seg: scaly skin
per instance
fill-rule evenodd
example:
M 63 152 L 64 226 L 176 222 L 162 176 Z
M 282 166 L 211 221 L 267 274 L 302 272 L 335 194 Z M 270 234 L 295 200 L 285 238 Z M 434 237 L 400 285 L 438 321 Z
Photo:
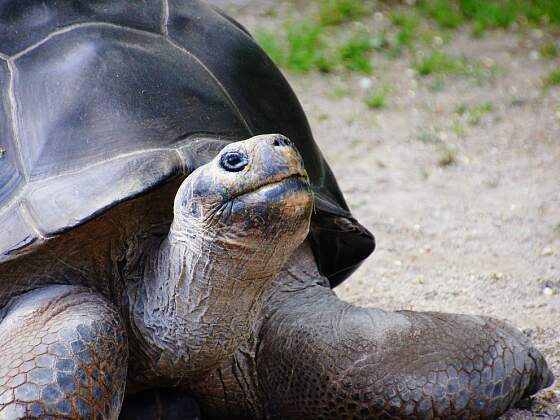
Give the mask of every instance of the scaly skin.
M 112 419 L 118 416 L 124 394 L 128 351 L 126 335 L 120 317 L 111 304 L 98 294 L 82 287 L 66 286 L 48 286 L 28 293 L 15 299 L 7 309 L 7 313 L 0 326 L 0 420 L 11 420 L 25 418 L 53 418 L 74 419 L 85 418 Z
M 367 417 L 418 418 L 492 418 L 504 412 L 522 397 L 530 395 L 552 382 L 542 357 L 521 334 L 495 320 L 451 314 L 402 312 L 393 313 L 377 310 L 364 310 L 341 303 L 325 289 L 318 291 L 308 289 L 274 311 L 262 330 L 263 338 L 258 354 L 258 368 L 260 383 L 267 398 L 266 412 L 273 418 L 336 418 Z M 301 310 L 304 305 L 313 307 L 317 313 L 311 314 Z

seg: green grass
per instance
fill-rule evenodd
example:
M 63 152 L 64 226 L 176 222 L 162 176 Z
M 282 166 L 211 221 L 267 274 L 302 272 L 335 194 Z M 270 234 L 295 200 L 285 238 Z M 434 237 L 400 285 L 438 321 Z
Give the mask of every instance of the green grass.
M 369 54 L 373 47 L 369 34 L 365 32 L 358 32 L 354 34 L 342 44 L 339 50 L 339 54 L 340 60 L 346 69 L 367 74 L 370 74 L 374 71 L 370 61 L 370 54 Z
M 279 65 L 291 71 L 304 73 L 314 70 L 318 70 L 322 72 L 328 72 L 332 70 L 335 65 L 335 61 L 328 49 L 323 37 L 323 28 L 318 24 L 308 21 L 286 24 L 285 37 L 280 37 L 275 33 L 268 31 L 261 31 L 256 33 L 256 39 L 268 55 Z
M 386 107 L 387 103 L 387 95 L 391 92 L 392 88 L 390 85 L 386 85 L 379 88 L 368 93 L 365 99 L 366 104 L 369 109 L 381 109 Z
M 494 105 L 490 102 L 486 102 L 481 104 L 469 111 L 468 118 L 468 123 L 473 126 L 479 124 L 483 116 L 490 113 L 494 110 Z
M 467 104 L 463 103 L 462 103 L 455 108 L 455 112 L 460 115 L 463 115 L 468 112 L 468 108 Z
M 381 109 L 385 107 L 386 105 L 386 93 L 382 91 L 376 91 L 367 96 L 366 101 L 366 103 L 369 109 Z
M 354 26 L 353 22 L 360 20 L 374 12 L 378 4 L 367 0 L 312 0 L 311 7 L 305 9 L 304 19 L 294 18 L 286 22 L 283 27 L 276 30 L 257 31 L 256 38 L 263 48 L 278 65 L 291 72 L 307 73 L 311 71 L 373 73 L 374 53 L 379 50 L 391 57 L 400 56 L 405 49 L 413 53 L 421 44 L 429 44 L 429 48 L 435 50 L 426 56 L 417 58 L 412 64 L 420 76 L 435 76 L 456 75 L 469 77 L 478 82 L 485 82 L 496 68 L 488 68 L 467 59 L 437 51 L 452 32 L 448 30 L 467 24 L 471 25 L 475 33 L 480 34 L 490 28 L 508 28 L 515 22 L 522 24 L 545 24 L 560 25 L 560 0 L 416 0 L 416 7 L 396 6 L 389 15 L 392 26 L 375 31 L 375 27 L 367 26 L 367 31 L 362 24 Z M 555 43 L 550 42 L 541 46 L 540 55 L 544 58 L 555 59 L 560 53 Z M 443 28 L 434 32 L 434 26 L 425 21 L 430 18 Z M 548 85 L 556 84 L 551 80 Z
M 303 72 L 307 72 L 315 67 L 322 71 L 328 71 L 329 67 L 327 55 L 324 51 L 324 42 L 322 38 L 323 29 L 318 25 L 308 22 L 291 24 L 287 31 L 287 41 L 288 47 L 286 59 L 286 66 L 290 69 Z
M 325 27 L 313 22 L 308 21 L 301 23 L 287 23 L 285 27 L 285 33 L 279 36 L 275 33 L 267 31 L 257 32 L 256 38 L 260 45 L 275 63 L 293 72 L 305 73 L 315 70 L 327 73 L 337 69 L 344 69 L 354 72 L 370 74 L 374 71 L 371 62 L 371 52 L 375 46 L 375 39 L 371 37 L 364 31 L 355 32 L 348 38 L 341 42 L 336 39 L 324 35 Z
M 531 22 L 537 24 L 547 24 L 560 25 L 560 8 L 557 0 L 523 0 L 525 1 L 517 0 L 521 4 L 521 8 L 526 18 Z
M 488 101 L 483 103 L 472 108 L 470 108 L 464 103 L 460 104 L 455 110 L 456 114 L 466 117 L 466 121 L 469 125 L 474 126 L 478 125 L 484 116 L 494 111 L 494 106 L 492 102 Z
M 417 14 L 407 13 L 398 13 L 391 16 L 391 21 L 395 29 L 392 33 L 389 39 L 389 51 L 388 49 L 389 56 L 394 57 L 398 56 L 402 53 L 403 49 L 412 47 L 417 37 L 417 29 L 419 21 Z
M 552 71 L 544 78 L 543 83 L 545 87 L 560 86 L 560 68 L 559 68 Z
M 474 34 L 479 35 L 488 29 L 503 28 L 509 28 L 514 22 L 529 23 L 536 25 L 549 24 L 560 25 L 560 8 L 558 0 L 420 0 L 417 4 L 419 9 L 430 17 L 443 28 L 456 28 L 466 22 L 471 22 Z
M 399 30 L 397 33 L 397 37 L 401 45 L 406 46 L 411 46 L 415 38 L 416 33 L 419 21 L 417 16 L 413 14 L 396 14 L 391 17 L 392 22 Z
M 484 0 L 462 0 L 459 2 L 466 18 L 473 22 L 473 32 L 478 36 L 488 29 L 499 28 L 507 28 L 516 20 L 518 11 L 514 7 L 513 2 L 505 2 L 501 3 Z
M 456 3 L 448 0 L 431 0 L 433 1 L 426 0 L 419 3 L 420 9 L 427 14 L 442 27 L 453 29 L 458 27 L 464 23 L 464 17 Z
M 368 96 L 366 100 L 366 103 L 369 109 L 381 109 L 385 107 L 386 103 L 386 97 L 385 93 L 379 92 L 375 92 Z
M 424 57 L 423 57 L 416 63 L 415 68 L 419 75 L 423 76 L 436 75 L 448 75 L 466 73 L 469 66 L 468 60 L 464 57 L 457 57 L 449 55 L 439 51 L 435 51 Z
M 338 25 L 349 21 L 356 20 L 364 16 L 368 13 L 369 9 L 366 2 L 363 0 L 319 0 L 319 22 L 324 25 Z
M 539 53 L 542 58 L 549 59 L 553 59 L 557 57 L 559 53 L 558 47 L 557 47 L 555 43 L 551 42 L 542 45 L 539 49 Z M 560 3 L 559 6 L 560 8 Z
M 453 133 L 457 136 L 460 137 L 464 137 L 465 135 L 465 129 L 463 125 L 462 125 L 460 121 L 454 121 L 451 126 L 450 128 Z
M 414 64 L 415 69 L 419 75 L 424 77 L 429 76 L 458 76 L 468 78 L 477 84 L 481 84 L 494 76 L 496 72 L 496 67 L 494 66 L 487 68 L 483 66 L 477 61 L 464 56 L 458 56 L 452 55 L 439 51 L 433 51 L 428 55 L 418 58 Z

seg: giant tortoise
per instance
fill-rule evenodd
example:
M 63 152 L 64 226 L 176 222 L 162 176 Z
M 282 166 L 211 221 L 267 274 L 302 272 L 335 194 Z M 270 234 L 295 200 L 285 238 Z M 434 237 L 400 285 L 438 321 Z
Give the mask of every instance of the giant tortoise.
M 207 418 L 481 418 L 497 416 L 519 400 L 550 384 L 553 378 L 540 353 L 517 330 L 490 318 L 433 313 L 390 312 L 355 307 L 338 300 L 331 289 L 347 277 L 374 248 L 373 236 L 352 217 L 333 176 L 315 144 L 302 109 L 283 76 L 240 25 L 223 14 L 198 0 L 1 0 L 0 11 L 0 418 L 190 418 L 202 414 Z

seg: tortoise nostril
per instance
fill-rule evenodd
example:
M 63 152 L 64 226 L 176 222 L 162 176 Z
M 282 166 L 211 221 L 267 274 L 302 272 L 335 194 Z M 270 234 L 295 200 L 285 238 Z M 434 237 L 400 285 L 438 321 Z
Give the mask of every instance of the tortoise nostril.
M 222 168 L 229 172 L 238 172 L 244 169 L 248 165 L 249 161 L 246 155 L 242 153 L 238 152 L 227 152 L 222 156 L 220 160 L 220 164 Z
M 278 147 L 282 147 L 291 146 L 291 141 L 288 139 L 284 137 L 276 137 L 273 142 L 273 146 Z

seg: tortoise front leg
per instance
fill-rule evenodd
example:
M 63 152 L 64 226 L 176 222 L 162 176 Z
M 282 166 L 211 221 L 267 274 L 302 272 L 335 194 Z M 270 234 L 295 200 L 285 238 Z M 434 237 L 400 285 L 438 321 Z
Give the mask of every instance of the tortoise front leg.
M 553 377 L 543 357 L 520 332 L 499 321 L 484 317 L 435 313 L 393 312 L 355 307 L 339 300 L 330 289 L 321 285 L 321 277 L 314 267 L 312 256 L 300 258 L 301 265 L 290 267 L 276 282 L 276 291 L 271 294 L 266 302 L 256 355 L 258 377 L 266 414 L 276 418 L 417 418 L 468 419 L 495 418 L 520 400 L 552 384 Z
M 436 313 L 388 312 L 379 310 L 355 308 L 335 299 L 321 300 L 290 294 L 293 303 L 275 312 L 265 323 L 257 356 L 259 380 L 267 400 L 267 413 L 278 418 L 419 418 L 464 419 L 495 418 L 519 401 L 552 384 L 553 378 L 542 356 L 521 333 L 496 320 L 480 317 Z
M 29 292 L 11 302 L 0 324 L 0 413 L 0 419 L 37 418 L 47 417 L 73 419 L 82 418 L 117 419 L 125 389 L 128 352 L 126 334 L 118 313 L 104 297 L 86 288 L 73 286 L 50 286 Z

